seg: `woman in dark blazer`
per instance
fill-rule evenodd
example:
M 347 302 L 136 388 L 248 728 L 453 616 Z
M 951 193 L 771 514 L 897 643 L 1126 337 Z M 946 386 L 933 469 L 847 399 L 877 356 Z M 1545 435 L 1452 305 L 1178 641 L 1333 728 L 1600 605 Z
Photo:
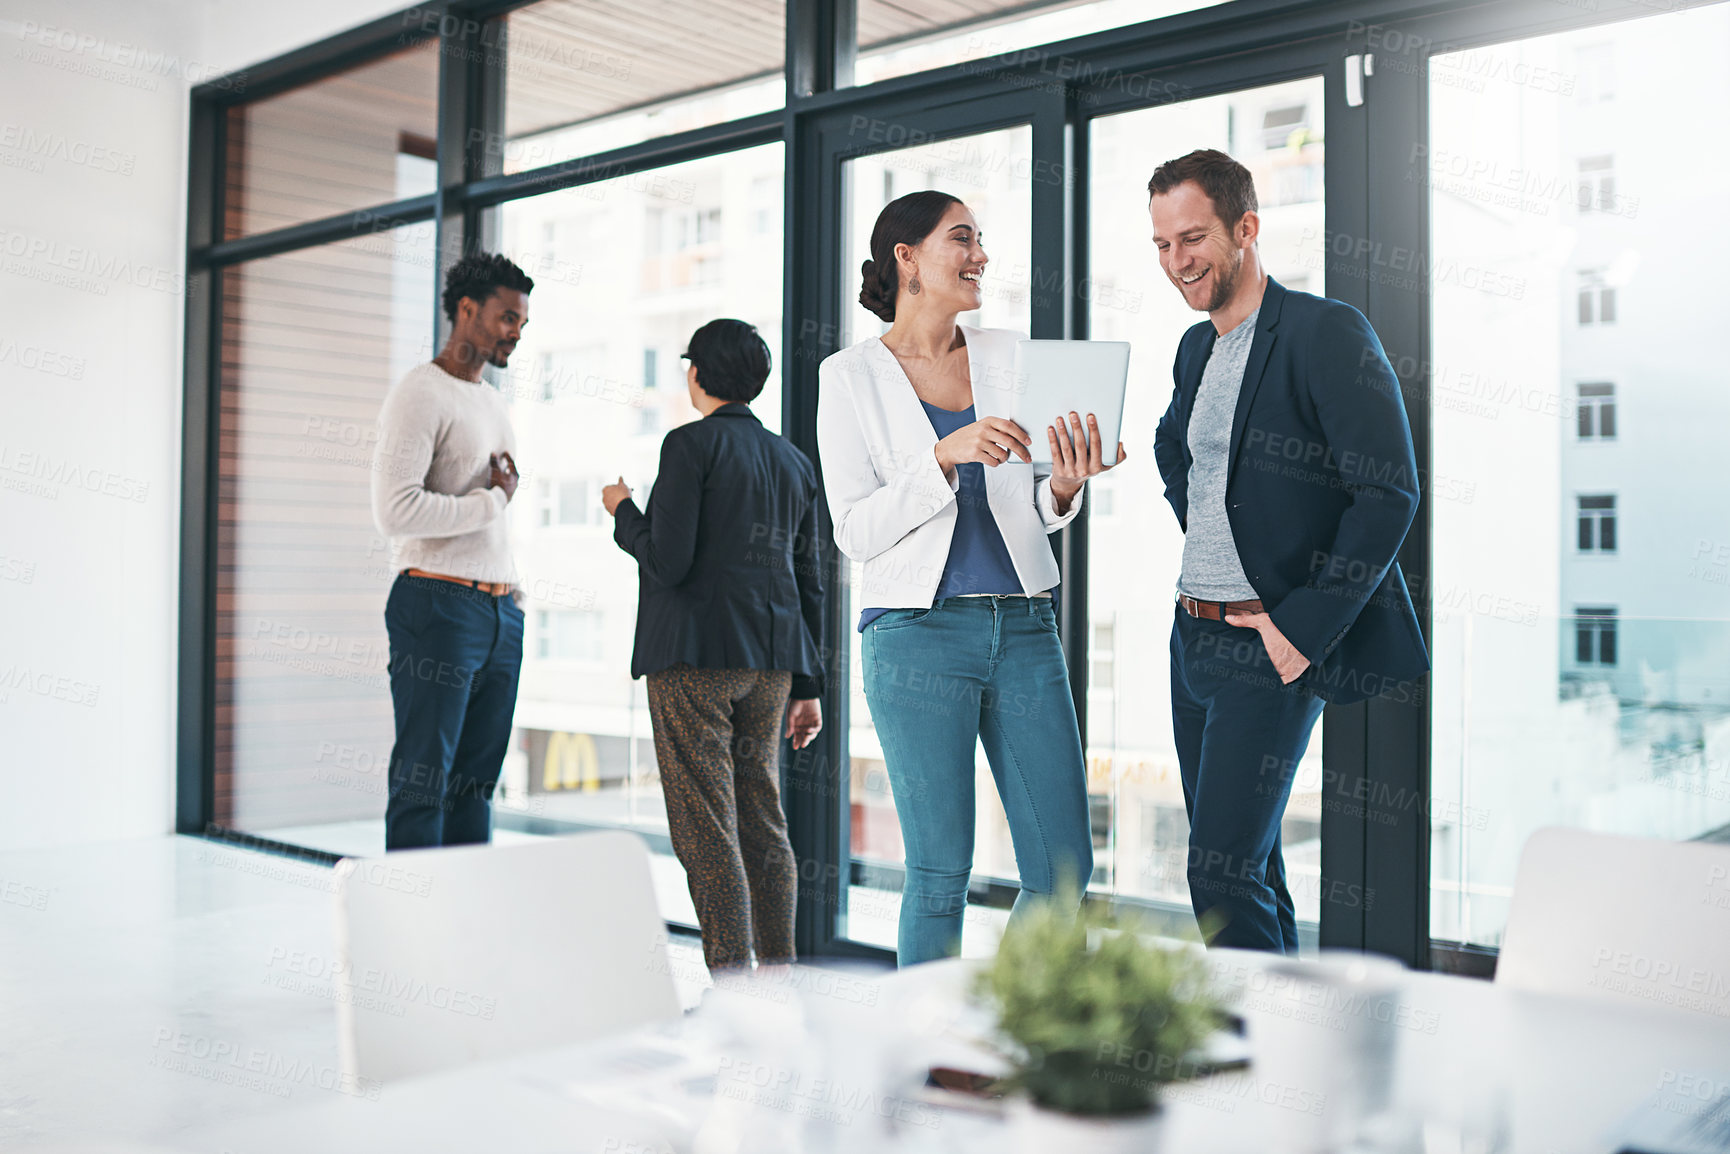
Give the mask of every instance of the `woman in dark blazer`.
M 792 962 L 796 867 L 778 794 L 779 739 L 784 733 L 798 749 L 810 743 L 821 726 L 821 603 L 815 470 L 802 451 L 762 426 L 749 407 L 771 371 L 769 350 L 753 325 L 722 318 L 697 329 L 685 354 L 691 401 L 704 418 L 668 432 L 646 511 L 639 511 L 622 479 L 603 490 L 603 504 L 616 521 L 614 538 L 639 563 L 640 585 L 632 675 L 646 677 L 652 728 L 674 850 L 685 868 L 711 971 L 748 969 L 754 952 L 760 966 Z

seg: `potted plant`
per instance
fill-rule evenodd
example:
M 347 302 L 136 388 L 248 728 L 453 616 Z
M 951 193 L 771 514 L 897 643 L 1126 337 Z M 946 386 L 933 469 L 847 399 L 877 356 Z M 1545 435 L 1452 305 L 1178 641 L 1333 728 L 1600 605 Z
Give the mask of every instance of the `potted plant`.
M 1194 1058 L 1200 1046 L 1224 1022 L 1222 1004 L 1212 991 L 1206 962 L 1193 950 L 1156 948 L 1140 939 L 1133 924 L 1098 914 L 1071 914 L 1073 897 L 1059 897 L 1017 919 L 1005 932 L 994 961 L 977 976 L 973 993 L 995 1013 L 1000 1045 L 1013 1070 L 1003 1088 L 1026 1096 L 1018 1123 L 1026 1151 L 1061 1151 L 1063 1142 L 1085 1141 L 1088 1154 L 1133 1150 L 1145 1154 L 1157 1146 L 1160 1127 L 1159 1088 L 1199 1072 Z

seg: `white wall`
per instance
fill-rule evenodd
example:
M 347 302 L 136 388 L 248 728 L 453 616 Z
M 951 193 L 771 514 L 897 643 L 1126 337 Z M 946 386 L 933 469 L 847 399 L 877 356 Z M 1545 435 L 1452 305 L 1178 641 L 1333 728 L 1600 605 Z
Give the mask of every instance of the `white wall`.
M 0 0 L 0 798 L 0 849 L 150 835 L 173 828 L 180 436 L 187 124 L 190 85 L 315 40 L 401 6 L 372 0 L 315 0 L 292 7 L 260 0 Z

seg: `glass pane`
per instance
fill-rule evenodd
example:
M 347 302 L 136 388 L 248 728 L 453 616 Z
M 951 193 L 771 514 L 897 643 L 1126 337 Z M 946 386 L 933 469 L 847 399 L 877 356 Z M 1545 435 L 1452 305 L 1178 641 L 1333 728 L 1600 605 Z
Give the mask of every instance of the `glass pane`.
M 622 475 L 644 506 L 655 478 L 665 432 L 698 417 L 687 392 L 683 353 L 690 335 L 706 321 L 730 315 L 755 325 L 771 349 L 776 368 L 752 409 L 768 428 L 780 428 L 782 145 L 774 144 L 507 203 L 499 208 L 501 249 L 535 278 L 531 320 L 500 383 L 510 400 L 522 474 L 542 480 L 558 506 L 543 518 L 529 502 L 512 502 L 510 532 L 529 601 L 529 620 L 542 636 L 525 647 L 507 784 L 537 816 L 560 821 L 625 826 L 663 835 L 667 829 L 643 682 L 630 677 L 638 587 L 637 564 L 612 541 L 612 522 L 600 505 L 600 488 Z M 683 889 L 661 885 L 664 900 Z M 656 870 L 677 870 L 670 856 Z
M 362 826 L 363 853 L 382 848 L 387 769 L 394 733 L 383 609 L 391 581 L 389 546 L 372 524 L 369 487 L 377 414 L 388 387 L 428 358 L 434 303 L 434 227 L 429 223 L 246 263 L 226 274 L 220 395 L 217 630 L 216 821 L 300 844 L 330 846 L 329 831 Z
M 764 0 L 745 5 L 717 5 L 685 0 L 650 8 L 620 0 L 541 0 L 504 16 L 506 31 L 505 141 L 501 142 L 503 171 L 516 172 L 783 107 L 786 0 Z
M 1719 4 L 1436 57 L 1430 86 L 1431 360 L 1437 383 L 1473 381 L 1472 404 L 1433 405 L 1434 650 L 1432 748 L 1432 933 L 1439 938 L 1499 945 L 1521 848 L 1535 829 L 1552 824 L 1672 840 L 1716 836 L 1730 824 L 1730 556 L 1721 511 L 1730 500 L 1719 441 L 1730 417 L 1708 292 L 1679 294 L 1673 223 L 1720 211 L 1726 164 L 1716 153 L 1698 157 L 1697 179 L 1677 181 L 1672 160 L 1695 135 L 1687 110 L 1717 107 L 1723 90 L 1720 46 L 1730 39 L 1730 8 Z M 1580 380 L 1635 381 L 1617 401 L 1633 410 L 1632 436 L 1583 444 L 1572 436 L 1567 397 Z M 1616 507 L 1637 509 L 1627 552 L 1579 554 L 1571 548 L 1574 493 L 1616 493 Z M 1567 186 L 1581 156 L 1615 154 L 1615 210 L 1580 213 Z M 1628 306 L 1616 325 L 1577 327 L 1573 297 L 1586 270 L 1602 270 L 1604 321 L 1616 316 L 1609 292 Z M 1689 250 L 1688 269 L 1718 269 L 1730 258 L 1730 235 L 1708 229 Z M 1585 99 L 1556 78 L 1610 76 L 1613 63 L 1623 82 Z M 1574 605 L 1614 605 L 1619 616 L 1576 625 Z M 1597 644 L 1574 639 L 1597 625 Z M 1483 80 L 1459 85 L 1460 67 Z
M 890 0 L 858 0 L 856 28 L 859 48 L 854 80 L 860 85 L 959 63 L 980 62 L 994 56 L 1211 6 L 1223 0 L 1096 0 L 1090 3 L 1023 3 L 1012 0 L 948 0 L 917 7 Z M 1069 82 L 1120 83 L 1131 97 L 1145 94 L 1146 78 L 1128 77 L 1119 72 L 1088 73 L 1068 58 L 1052 57 L 1041 62 L 1038 69 L 1055 85 Z
M 917 190 L 936 188 L 962 198 L 974 213 L 989 260 L 982 281 L 983 307 L 958 319 L 964 324 L 1028 331 L 1030 324 L 1032 174 L 1032 137 L 1029 125 L 1009 128 L 847 161 L 844 174 L 845 204 L 842 300 L 854 303 L 859 291 L 858 270 L 869 254 L 869 238 L 878 213 L 891 200 Z M 864 695 L 858 632 L 850 632 L 849 668 L 852 854 L 857 860 L 898 865 L 905 859 L 881 749 Z M 1014 879 L 1017 875 L 1007 822 L 982 749 L 976 747 L 976 835 L 974 877 Z M 856 889 L 850 898 L 844 936 L 894 948 L 900 893 Z M 843 309 L 841 346 L 886 332 L 889 326 L 855 303 Z M 996 911 L 975 911 L 966 922 L 962 948 L 969 953 L 993 940 L 985 931 Z M 863 605 L 850 598 L 844 617 L 853 631 Z M 853 563 L 848 585 L 859 587 L 863 567 Z
M 1184 542 L 1151 457 L 1156 427 L 1171 398 L 1172 364 L 1181 334 L 1206 316 L 1190 310 L 1162 272 L 1151 237 L 1146 186 L 1157 164 L 1199 148 L 1219 148 L 1239 158 L 1255 176 L 1262 223 L 1260 253 L 1270 275 L 1292 290 L 1324 292 L 1323 83 L 1319 77 L 1095 119 L 1091 139 L 1090 332 L 1094 339 L 1132 341 L 1131 384 L 1124 412 L 1123 441 L 1138 458 L 1099 487 L 1117 493 L 1108 516 L 1098 504 L 1090 520 L 1089 607 L 1094 629 L 1109 628 L 1117 641 L 1112 679 L 1089 685 L 1087 742 L 1091 791 L 1111 797 L 1110 852 L 1099 860 L 1111 892 L 1188 907 L 1188 826 L 1171 727 L 1167 647 Z M 1300 923 L 1312 927 L 1318 920 L 1320 886 L 1321 728 L 1318 723 L 1296 777 L 1281 833 L 1288 879 Z M 1272 115 L 1284 129 L 1276 139 L 1264 129 Z
M 225 237 L 229 239 L 303 223 L 436 190 L 435 142 L 437 126 L 438 46 L 434 39 L 290 91 L 234 107 L 228 112 Z

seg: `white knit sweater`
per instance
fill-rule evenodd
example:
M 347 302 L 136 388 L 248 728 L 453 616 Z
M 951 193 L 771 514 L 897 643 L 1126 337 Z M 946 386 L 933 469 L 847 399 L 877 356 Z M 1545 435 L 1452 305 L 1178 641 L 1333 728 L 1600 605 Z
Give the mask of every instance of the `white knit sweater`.
M 505 493 L 489 486 L 492 453 L 515 452 L 515 441 L 503 396 L 488 383 L 463 381 L 430 362 L 412 370 L 388 392 L 381 410 L 371 478 L 371 502 L 375 524 L 392 542 L 392 569 L 414 568 L 481 581 L 515 582 L 517 577 L 508 542 Z

